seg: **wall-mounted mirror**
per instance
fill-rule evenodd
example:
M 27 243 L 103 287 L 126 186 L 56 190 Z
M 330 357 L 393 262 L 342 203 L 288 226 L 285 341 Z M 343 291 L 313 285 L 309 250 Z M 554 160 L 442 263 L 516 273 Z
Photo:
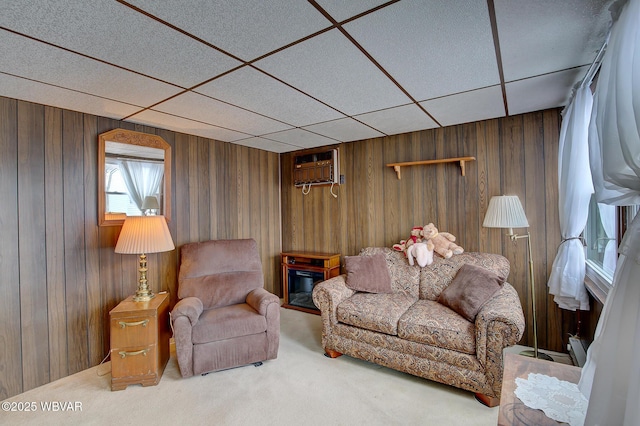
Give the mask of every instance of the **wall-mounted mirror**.
M 121 129 L 117 129 L 98 135 L 98 220 L 100 226 L 122 225 L 126 216 L 135 216 L 157 214 L 164 215 L 169 222 L 171 215 L 171 146 L 162 138 L 155 135 Z

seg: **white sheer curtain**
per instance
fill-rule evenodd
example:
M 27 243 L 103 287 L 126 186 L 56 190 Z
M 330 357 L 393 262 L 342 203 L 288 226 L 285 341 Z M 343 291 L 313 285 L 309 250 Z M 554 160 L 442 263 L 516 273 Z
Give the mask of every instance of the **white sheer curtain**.
M 120 170 L 129 194 L 131 198 L 139 209 L 142 210 L 142 205 L 146 196 L 156 195 L 158 191 L 163 178 L 164 166 L 162 163 L 155 163 L 131 160 L 122 160 L 119 162 Z
M 590 200 L 593 189 L 589 164 L 588 131 L 593 99 L 590 87 L 580 87 L 566 110 L 561 129 L 559 147 L 559 211 L 562 240 L 553 264 L 548 284 L 550 293 L 554 295 L 554 300 L 560 308 L 575 311 L 576 309 L 589 310 L 589 297 L 584 285 L 585 271 L 585 255 L 582 243 L 578 238 L 583 231 L 587 221 Z
M 591 159 L 598 202 L 616 205 L 640 204 L 640 0 L 631 0 L 624 5 L 618 21 L 613 26 L 608 47 L 603 60 L 597 86 L 592 117 L 595 132 L 590 132 Z M 620 255 L 614 275 L 613 287 L 609 293 L 597 326 L 594 340 L 589 349 L 579 385 L 581 390 L 590 400 L 585 425 L 637 425 L 640 418 L 640 278 L 640 216 L 637 215 L 627 230 L 619 249 Z M 595 150 L 601 157 L 593 155 Z

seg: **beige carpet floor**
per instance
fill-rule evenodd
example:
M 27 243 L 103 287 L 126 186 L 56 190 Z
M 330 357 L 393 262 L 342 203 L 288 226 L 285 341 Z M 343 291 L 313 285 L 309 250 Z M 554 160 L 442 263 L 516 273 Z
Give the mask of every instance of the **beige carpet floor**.
M 499 408 L 488 408 L 475 401 L 473 394 L 345 356 L 333 360 L 324 356 L 321 346 L 321 325 L 319 316 L 287 309 L 281 309 L 281 340 L 278 358 L 264 363 L 261 367 L 248 366 L 186 379 L 181 378 L 175 357 L 171 357 L 159 385 L 150 387 L 130 386 L 124 391 L 110 392 L 110 363 L 106 363 L 26 392 L 4 401 L 0 417 L 2 425 L 278 425 L 496 425 Z M 48 404 L 50 410 L 54 401 L 69 403 L 82 411 L 45 411 L 42 407 Z M 13 408 L 36 407 L 36 412 L 4 412 L 6 402 L 16 402 Z

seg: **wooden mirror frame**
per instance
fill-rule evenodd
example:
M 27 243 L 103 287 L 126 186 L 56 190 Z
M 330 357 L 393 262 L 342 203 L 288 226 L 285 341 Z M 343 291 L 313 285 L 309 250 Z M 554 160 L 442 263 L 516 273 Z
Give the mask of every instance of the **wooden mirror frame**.
M 98 135 L 98 221 L 100 226 L 118 226 L 124 224 L 124 219 L 106 219 L 105 165 L 106 157 L 106 142 L 109 141 L 160 149 L 164 150 L 164 164 L 163 203 L 161 214 L 165 216 L 168 223 L 171 218 L 171 147 L 161 136 L 122 129 L 118 128 Z

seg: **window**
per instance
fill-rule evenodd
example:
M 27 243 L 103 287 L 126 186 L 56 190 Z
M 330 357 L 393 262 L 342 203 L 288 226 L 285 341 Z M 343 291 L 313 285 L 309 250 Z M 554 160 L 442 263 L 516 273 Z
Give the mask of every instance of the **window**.
M 133 201 L 129 194 L 122 175 L 118 166 L 118 162 L 107 157 L 105 167 L 105 182 L 106 204 L 106 212 L 113 213 L 125 213 L 129 216 L 141 216 L 142 212 Z
M 597 203 L 593 195 L 589 207 L 589 215 L 583 235 L 585 240 L 585 255 L 587 266 L 587 275 L 605 295 L 612 284 L 617 258 L 617 249 L 624 233 L 638 211 L 640 206 L 636 205 L 619 207 Z

